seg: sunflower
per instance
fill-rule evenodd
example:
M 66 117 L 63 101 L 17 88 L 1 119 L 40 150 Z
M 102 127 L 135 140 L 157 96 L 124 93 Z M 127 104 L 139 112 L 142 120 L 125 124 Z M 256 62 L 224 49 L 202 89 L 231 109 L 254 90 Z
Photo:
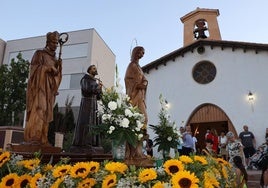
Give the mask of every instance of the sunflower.
M 191 171 L 179 171 L 179 172 L 172 176 L 171 180 L 173 188 L 198 188 L 199 179 L 194 175 L 196 174 L 189 172 Z
M 223 178 L 227 179 L 228 177 L 228 168 L 225 166 L 221 165 L 222 168 L 221 169 L 223 177 Z
M 43 171 L 46 172 L 47 172 L 53 169 L 53 166 L 51 164 L 47 164 L 43 167 Z
M 230 166 L 230 163 L 225 160 L 221 158 L 216 158 L 216 161 L 223 165 L 227 165 Z
M 41 177 L 42 179 L 42 174 L 40 173 L 35 174 L 31 179 L 30 184 L 30 186 L 32 188 L 38 188 L 37 183 L 37 182 Z
M 29 160 L 25 160 L 17 162 L 18 165 L 23 166 L 28 169 L 31 170 L 32 170 L 39 165 L 40 161 L 39 159 L 31 159 Z
M 87 178 L 85 179 L 80 182 L 79 181 L 78 188 L 89 188 L 93 187 L 96 183 L 96 180 L 92 178 Z
M 98 162 L 90 161 L 89 164 L 89 169 L 91 173 L 95 173 L 98 172 L 99 168 L 100 168 L 100 164 Z
M 198 161 L 199 162 L 203 165 L 207 165 L 208 163 L 205 157 L 196 155 L 194 157 L 194 161 Z
M 32 178 L 33 177 L 27 174 L 23 174 L 25 175 L 20 176 L 18 180 L 18 187 L 24 187 L 29 186 Z
M 170 175 L 172 175 L 180 171 L 183 171 L 184 170 L 184 166 L 181 161 L 180 161 L 176 159 L 169 159 L 171 160 L 167 160 L 164 164 L 163 166 L 166 173 Z
M 167 185 L 163 182 L 158 181 L 158 182 L 153 185 L 152 188 L 165 188 L 166 186 Z
M 221 178 L 221 174 L 219 170 L 221 170 L 216 167 L 212 167 L 209 169 L 207 170 L 210 171 L 213 175 L 214 173 L 215 178 L 220 179 Z
M 10 161 L 10 152 L 6 152 L 8 151 L 4 152 L 0 155 L 0 167 L 2 167 L 9 159 Z
M 112 173 L 116 172 L 120 172 L 118 173 L 124 174 L 125 172 L 128 168 L 126 164 L 119 162 L 110 162 L 105 165 L 105 169 Z
M 233 173 L 231 164 L 225 160 L 221 158 L 216 158 L 218 159 L 215 159 L 217 164 L 220 164 L 220 168 L 219 169 L 224 179 L 226 179 L 230 178 L 230 174 L 228 173 Z
M 52 184 L 50 188 L 59 188 L 61 183 L 65 180 L 63 179 L 65 178 L 61 177 L 57 179 L 56 180 L 53 184 Z
M 117 179 L 116 181 L 116 175 L 115 174 L 111 174 L 109 175 L 108 175 L 103 179 L 102 188 L 111 188 L 115 186 L 116 186 Z
M 204 186 L 205 188 L 209 188 L 220 187 L 220 185 L 213 173 L 209 172 L 205 172 L 204 175 Z
M 2 178 L 0 185 L 1 188 L 11 188 L 16 187 L 17 182 L 18 182 L 19 177 L 16 173 L 12 173 L 10 174 L 9 174 Z
M 190 163 L 194 162 L 193 161 L 189 156 L 183 155 L 179 157 L 179 160 L 184 163 L 186 164 Z
M 142 169 L 144 170 L 140 171 L 138 178 L 141 183 L 144 183 L 148 181 L 153 180 L 157 178 L 157 172 L 154 170 L 156 169 L 150 168 L 146 169 Z
M 87 162 L 78 162 L 71 168 L 70 173 L 71 177 L 75 178 L 79 178 L 80 177 L 84 179 L 90 172 L 90 164 Z
M 62 177 L 69 173 L 70 169 L 71 169 L 71 165 L 60 165 L 62 166 L 58 166 L 53 170 L 52 174 L 54 178 Z

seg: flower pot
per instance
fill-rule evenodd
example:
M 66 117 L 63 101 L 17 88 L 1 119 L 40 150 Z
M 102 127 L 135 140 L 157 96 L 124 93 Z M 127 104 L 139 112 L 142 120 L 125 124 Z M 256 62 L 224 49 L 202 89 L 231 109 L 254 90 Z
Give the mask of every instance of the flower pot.
M 113 140 L 112 143 L 112 151 L 113 159 L 116 161 L 124 161 L 125 157 L 125 153 L 126 147 L 124 142 L 124 144 L 120 144 L 115 140 Z

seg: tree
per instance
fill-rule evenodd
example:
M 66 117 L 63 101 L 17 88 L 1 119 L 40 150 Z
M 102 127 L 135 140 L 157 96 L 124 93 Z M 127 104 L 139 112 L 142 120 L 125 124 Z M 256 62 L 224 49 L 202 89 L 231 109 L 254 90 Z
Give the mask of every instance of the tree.
M 8 67 L 6 64 L 0 66 L 0 125 L 3 126 L 6 124 L 8 118 L 7 117 L 7 109 L 9 93 L 8 89 L 7 89 L 9 85 L 8 81 L 8 76 L 9 72 Z
M 48 135 L 48 139 L 49 143 L 53 145 L 54 147 L 55 143 L 55 132 L 62 132 L 59 129 L 60 126 L 62 125 L 64 114 L 59 111 L 58 103 L 56 103 L 53 109 L 53 121 L 49 123 Z
M 23 59 L 20 52 L 16 57 L 17 61 L 13 58 L 9 66 L 7 65 L 1 65 L 0 70 L 0 126 L 15 125 L 22 124 L 24 110 L 26 109 L 26 98 L 27 80 L 29 72 L 29 61 Z
M 65 104 L 65 113 L 60 112 L 58 105 L 58 103 L 55 104 L 53 111 L 53 121 L 49 123 L 48 139 L 50 143 L 50 144 L 54 145 L 55 143 L 55 132 L 59 132 L 64 134 L 64 138 L 63 149 L 66 151 L 68 151 L 72 143 L 74 129 L 75 127 L 75 121 L 73 112 L 72 108 L 72 104 L 74 97 L 74 96 L 70 99 L 69 100 L 69 95 L 66 99 Z

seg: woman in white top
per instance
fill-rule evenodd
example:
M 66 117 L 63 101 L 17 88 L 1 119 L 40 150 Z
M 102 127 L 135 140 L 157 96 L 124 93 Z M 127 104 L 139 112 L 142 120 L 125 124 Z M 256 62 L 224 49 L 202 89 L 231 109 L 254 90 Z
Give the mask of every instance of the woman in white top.
M 192 137 L 193 141 L 193 151 L 195 155 L 197 151 L 196 148 L 197 138 L 194 136 Z
M 220 155 L 224 158 L 222 159 L 227 160 L 228 154 L 227 149 L 226 151 L 227 142 L 227 138 L 224 131 L 221 131 L 221 133 L 219 137 L 219 143 Z

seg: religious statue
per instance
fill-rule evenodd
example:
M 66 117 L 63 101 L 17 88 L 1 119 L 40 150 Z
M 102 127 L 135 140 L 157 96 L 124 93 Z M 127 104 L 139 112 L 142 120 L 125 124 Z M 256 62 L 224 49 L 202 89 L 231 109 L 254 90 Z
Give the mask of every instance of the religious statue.
M 88 69 L 87 70 L 87 74 L 84 75 L 80 82 L 81 88 L 82 98 L 81 100 L 79 113 L 76 127 L 75 128 L 74 137 L 72 145 L 74 147 L 82 147 L 93 144 L 93 137 L 89 140 L 87 139 L 91 126 L 99 124 L 98 123 L 97 110 L 97 100 L 101 100 L 102 90 L 102 83 L 101 81 L 97 82 L 97 79 L 94 77 L 98 74 L 97 69 L 95 65 L 90 65 Z
M 30 71 L 27 88 L 26 105 L 27 114 L 26 115 L 26 125 L 24 133 L 24 138 L 25 142 L 30 144 L 49 145 L 47 136 L 48 132 L 49 124 L 53 119 L 53 110 L 55 99 L 58 94 L 58 89 L 61 82 L 62 76 L 62 60 L 59 56 L 58 60 L 56 57 L 56 51 L 60 38 L 60 34 L 56 31 L 47 33 L 46 38 L 46 44 L 45 48 L 41 50 L 37 50 L 34 54 L 31 61 L 30 67 Z
M 132 52 L 131 61 L 127 68 L 125 75 L 125 81 L 126 93 L 130 98 L 131 102 L 133 106 L 137 106 L 142 114 L 143 114 L 145 118 L 144 123 L 144 132 L 146 135 L 146 131 L 148 119 L 146 109 L 146 105 L 145 101 L 146 97 L 146 91 L 148 83 L 148 82 L 139 64 L 139 60 L 144 56 L 145 51 L 143 47 L 139 46 L 138 46 L 134 48 Z M 127 143 L 126 150 L 126 159 L 131 159 L 146 158 L 142 151 L 142 141 L 140 141 L 135 148 Z
M 141 112 L 145 117 L 144 125 L 146 126 L 148 121 L 148 117 L 147 116 L 145 98 L 146 100 L 146 93 L 148 82 L 139 64 L 139 60 L 144 56 L 145 51 L 143 47 L 139 46 L 138 46 L 134 48 L 132 52 L 131 61 L 127 68 L 125 75 L 125 79 L 126 94 L 130 97 L 132 105 L 138 107 Z

